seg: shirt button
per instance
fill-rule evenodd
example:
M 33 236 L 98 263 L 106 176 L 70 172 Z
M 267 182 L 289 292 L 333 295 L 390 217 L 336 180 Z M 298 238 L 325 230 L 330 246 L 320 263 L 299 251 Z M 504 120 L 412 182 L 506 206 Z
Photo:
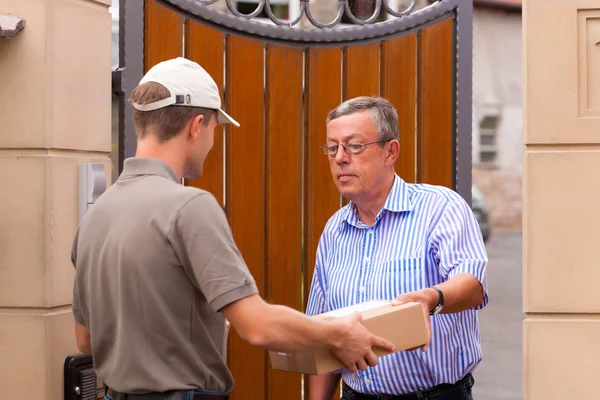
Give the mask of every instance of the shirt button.
M 364 293 L 366 289 L 364 286 L 361 286 L 359 290 L 360 290 L 361 293 Z
M 370 260 L 370 257 L 366 256 L 368 257 L 364 257 L 364 261 L 367 262 L 371 261 Z
M 371 380 L 367 378 L 366 380 L 365 378 L 365 384 L 370 385 L 372 381 Z

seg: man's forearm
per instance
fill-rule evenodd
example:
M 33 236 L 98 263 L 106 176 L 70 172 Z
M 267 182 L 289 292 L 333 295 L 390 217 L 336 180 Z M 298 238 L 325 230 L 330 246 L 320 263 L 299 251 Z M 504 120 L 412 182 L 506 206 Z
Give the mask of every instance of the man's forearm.
M 394 352 L 394 346 L 391 342 L 373 334 L 361 323 L 362 316 L 359 312 L 340 318 L 335 318 L 331 321 L 322 321 L 315 318 L 311 318 L 293 309 L 283 306 L 267 304 L 261 297 L 255 294 L 234 302 L 222 308 L 223 314 L 230 322 L 242 339 L 255 346 L 275 351 L 286 352 L 292 352 L 309 350 L 317 348 L 330 348 L 333 353 L 350 372 L 365 370 L 370 366 L 377 365 L 378 360 L 373 348 L 380 348 L 390 352 Z
M 339 384 L 340 380 L 340 375 L 335 374 L 331 373 L 321 375 L 308 377 L 309 385 L 309 400 L 332 400 L 335 394 Z
M 338 326 L 324 322 L 318 321 L 290 308 L 278 305 L 268 305 L 261 317 L 259 321 L 263 320 L 260 328 L 262 339 L 258 346 L 276 351 L 291 352 L 324 347 L 334 347 L 336 339 L 340 334 Z
M 462 273 L 455 276 L 443 283 L 435 286 L 443 292 L 444 296 L 444 308 L 441 313 L 455 313 L 460 312 L 477 307 L 483 302 L 483 287 L 476 277 L 470 274 Z M 434 303 L 433 307 L 438 302 L 438 297 L 436 292 Z
M 243 339 L 258 347 L 283 352 L 291 352 L 323 347 L 328 347 L 332 348 L 339 345 L 337 342 L 343 333 L 343 325 L 317 321 L 293 309 L 284 306 L 268 304 L 258 296 L 251 296 L 227 306 L 223 311 L 227 319 L 235 326 L 238 333 Z
M 481 284 L 474 275 L 462 273 L 453 277 L 447 281 L 434 286 L 443 292 L 444 298 L 444 307 L 441 313 L 455 313 L 474 308 L 480 305 L 483 300 L 483 289 Z M 418 301 L 424 303 L 430 311 L 437 304 L 439 296 L 437 292 L 429 287 L 415 292 L 405 294 L 401 296 L 404 301 Z

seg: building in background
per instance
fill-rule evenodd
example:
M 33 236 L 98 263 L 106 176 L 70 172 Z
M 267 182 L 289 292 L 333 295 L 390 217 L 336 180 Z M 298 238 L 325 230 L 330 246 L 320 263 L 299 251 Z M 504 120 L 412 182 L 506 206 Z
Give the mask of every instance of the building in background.
M 473 182 L 481 191 L 486 199 L 492 230 L 520 230 L 522 226 L 522 156 L 524 149 L 522 137 L 522 43 L 521 0 L 475 0 L 473 15 Z

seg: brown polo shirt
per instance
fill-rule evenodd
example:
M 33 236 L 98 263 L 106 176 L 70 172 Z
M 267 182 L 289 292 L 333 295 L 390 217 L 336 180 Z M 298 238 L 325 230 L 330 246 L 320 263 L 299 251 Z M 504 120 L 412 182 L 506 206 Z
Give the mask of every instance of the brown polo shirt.
M 225 320 L 219 310 L 226 305 L 258 292 L 254 281 L 235 244 L 223 210 L 209 192 L 181 185 L 172 169 L 160 160 L 136 157 L 125 160 L 123 173 L 88 211 L 79 228 L 73 244 L 72 259 L 76 269 L 73 297 L 74 320 L 90 329 L 94 363 L 97 374 L 110 387 L 120 392 L 137 393 L 196 388 L 223 392 L 232 390 L 233 379 L 225 360 Z

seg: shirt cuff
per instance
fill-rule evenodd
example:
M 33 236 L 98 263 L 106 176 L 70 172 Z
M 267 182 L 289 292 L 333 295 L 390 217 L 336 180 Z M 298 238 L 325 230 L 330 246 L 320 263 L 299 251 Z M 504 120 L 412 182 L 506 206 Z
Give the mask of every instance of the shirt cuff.
M 210 306 L 217 312 L 218 312 L 224 307 L 232 303 L 241 299 L 258 293 L 258 290 L 254 281 L 240 286 L 236 287 L 226 292 L 221 294 L 215 298 L 210 302 Z
M 482 285 L 483 291 L 483 299 L 482 303 L 478 306 L 473 309 L 479 310 L 484 308 L 488 303 L 488 294 L 487 285 L 486 268 L 487 262 L 483 260 L 464 260 L 460 265 L 452 269 L 449 274 L 447 279 L 449 279 L 461 273 L 466 273 L 475 276 Z

